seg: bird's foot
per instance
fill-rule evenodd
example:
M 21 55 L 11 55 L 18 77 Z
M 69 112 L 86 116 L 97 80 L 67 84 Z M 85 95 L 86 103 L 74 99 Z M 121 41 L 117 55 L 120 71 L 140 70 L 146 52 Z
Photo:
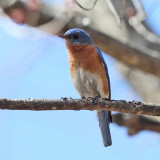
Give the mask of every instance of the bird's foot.
M 69 98 L 65 97 L 61 97 L 61 99 L 63 99 L 65 101 Z
M 93 97 L 87 97 L 87 101 L 93 100 Z
M 71 96 L 70 98 L 74 103 L 75 101 Z
M 81 96 L 81 99 L 87 99 L 83 96 Z
M 111 101 L 111 99 L 107 98 L 102 98 L 102 99 L 107 101 Z
M 92 97 L 92 105 L 97 103 L 97 102 L 100 97 L 101 96 L 94 96 L 96 97 Z

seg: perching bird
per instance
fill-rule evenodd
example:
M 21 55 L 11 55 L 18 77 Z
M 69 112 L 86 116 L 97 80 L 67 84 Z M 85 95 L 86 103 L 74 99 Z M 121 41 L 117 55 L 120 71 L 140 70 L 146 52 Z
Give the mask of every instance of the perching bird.
M 60 35 L 59 37 L 64 38 L 68 53 L 69 57 L 69 63 L 71 78 L 74 86 L 77 91 L 81 97 L 82 98 L 95 97 L 100 96 L 98 97 L 110 99 L 111 98 L 110 83 L 107 66 L 105 62 L 101 52 L 98 47 L 96 47 L 89 35 L 84 31 L 80 29 L 75 28 L 67 31 L 64 35 Z M 111 137 L 109 126 L 109 124 L 112 120 L 111 113 L 110 111 L 96 111 L 103 140 L 103 142 L 105 147 L 110 146 L 111 146 L 112 142 Z

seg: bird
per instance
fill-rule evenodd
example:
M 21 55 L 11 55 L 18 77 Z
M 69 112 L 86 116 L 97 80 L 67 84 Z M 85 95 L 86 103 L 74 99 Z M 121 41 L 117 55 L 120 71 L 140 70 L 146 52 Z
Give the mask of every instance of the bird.
M 71 77 L 74 87 L 78 93 L 81 97 L 86 99 L 90 97 L 98 97 L 107 99 L 111 99 L 110 79 L 109 76 L 107 65 L 100 50 L 93 42 L 91 38 L 88 33 L 81 29 L 77 28 L 72 28 L 67 31 L 63 34 L 58 36 L 64 39 L 68 54 L 69 58 L 69 65 Z M 100 111 L 96 111 L 97 118 L 99 122 L 99 125 L 101 132 L 104 146 L 107 147 L 112 145 L 112 141 L 111 136 L 109 125 L 112 120 L 111 112 L 109 111 Z

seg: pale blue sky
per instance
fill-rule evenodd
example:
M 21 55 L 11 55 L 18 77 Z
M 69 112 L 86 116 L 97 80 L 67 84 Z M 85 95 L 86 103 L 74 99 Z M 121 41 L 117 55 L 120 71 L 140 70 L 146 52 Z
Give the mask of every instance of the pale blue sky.
M 97 120 L 94 111 L 12 111 L 0 110 L 0 126 L 1 130 L 0 135 L 0 159 L 5 160 L 57 160 L 61 160 L 65 159 L 72 160 L 86 160 L 90 159 L 95 160 L 107 160 L 105 159 L 120 160 L 143 160 L 141 159 L 150 160 L 159 160 L 160 142 L 160 136 L 155 133 L 144 131 L 135 136 L 131 137 L 128 136 L 125 128 L 119 127 L 115 124 L 110 125 L 112 135 L 113 145 L 107 148 L 103 147 L 101 136 Z M 68 58 L 65 46 L 63 40 L 57 37 L 47 35 L 35 29 L 16 25 L 12 21 L 0 18 L 0 23 L 0 97 L 11 98 L 54 98 L 68 97 L 79 98 L 79 97 L 73 87 L 70 77 L 68 63 Z M 114 59 L 105 55 L 105 59 L 108 65 L 111 81 L 112 99 L 141 100 L 134 92 L 125 79 L 118 73 Z M 26 29 L 25 35 L 20 34 Z M 10 32 L 14 29 L 14 33 Z
M 150 26 L 150 29 L 158 35 L 160 36 L 160 31 L 159 27 L 160 21 L 160 0 L 141 0 L 142 3 L 145 11 L 146 11 L 147 15 L 147 19 L 145 21 L 148 26 L 149 28 Z

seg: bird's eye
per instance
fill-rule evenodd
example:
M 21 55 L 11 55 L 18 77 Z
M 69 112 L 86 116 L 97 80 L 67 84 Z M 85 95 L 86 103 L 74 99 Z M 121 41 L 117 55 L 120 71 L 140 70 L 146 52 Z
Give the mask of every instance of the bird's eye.
M 74 34 L 73 37 L 74 39 L 78 39 L 79 37 L 79 35 L 78 34 Z
M 69 39 L 71 39 L 71 36 L 69 35 L 66 37 Z

